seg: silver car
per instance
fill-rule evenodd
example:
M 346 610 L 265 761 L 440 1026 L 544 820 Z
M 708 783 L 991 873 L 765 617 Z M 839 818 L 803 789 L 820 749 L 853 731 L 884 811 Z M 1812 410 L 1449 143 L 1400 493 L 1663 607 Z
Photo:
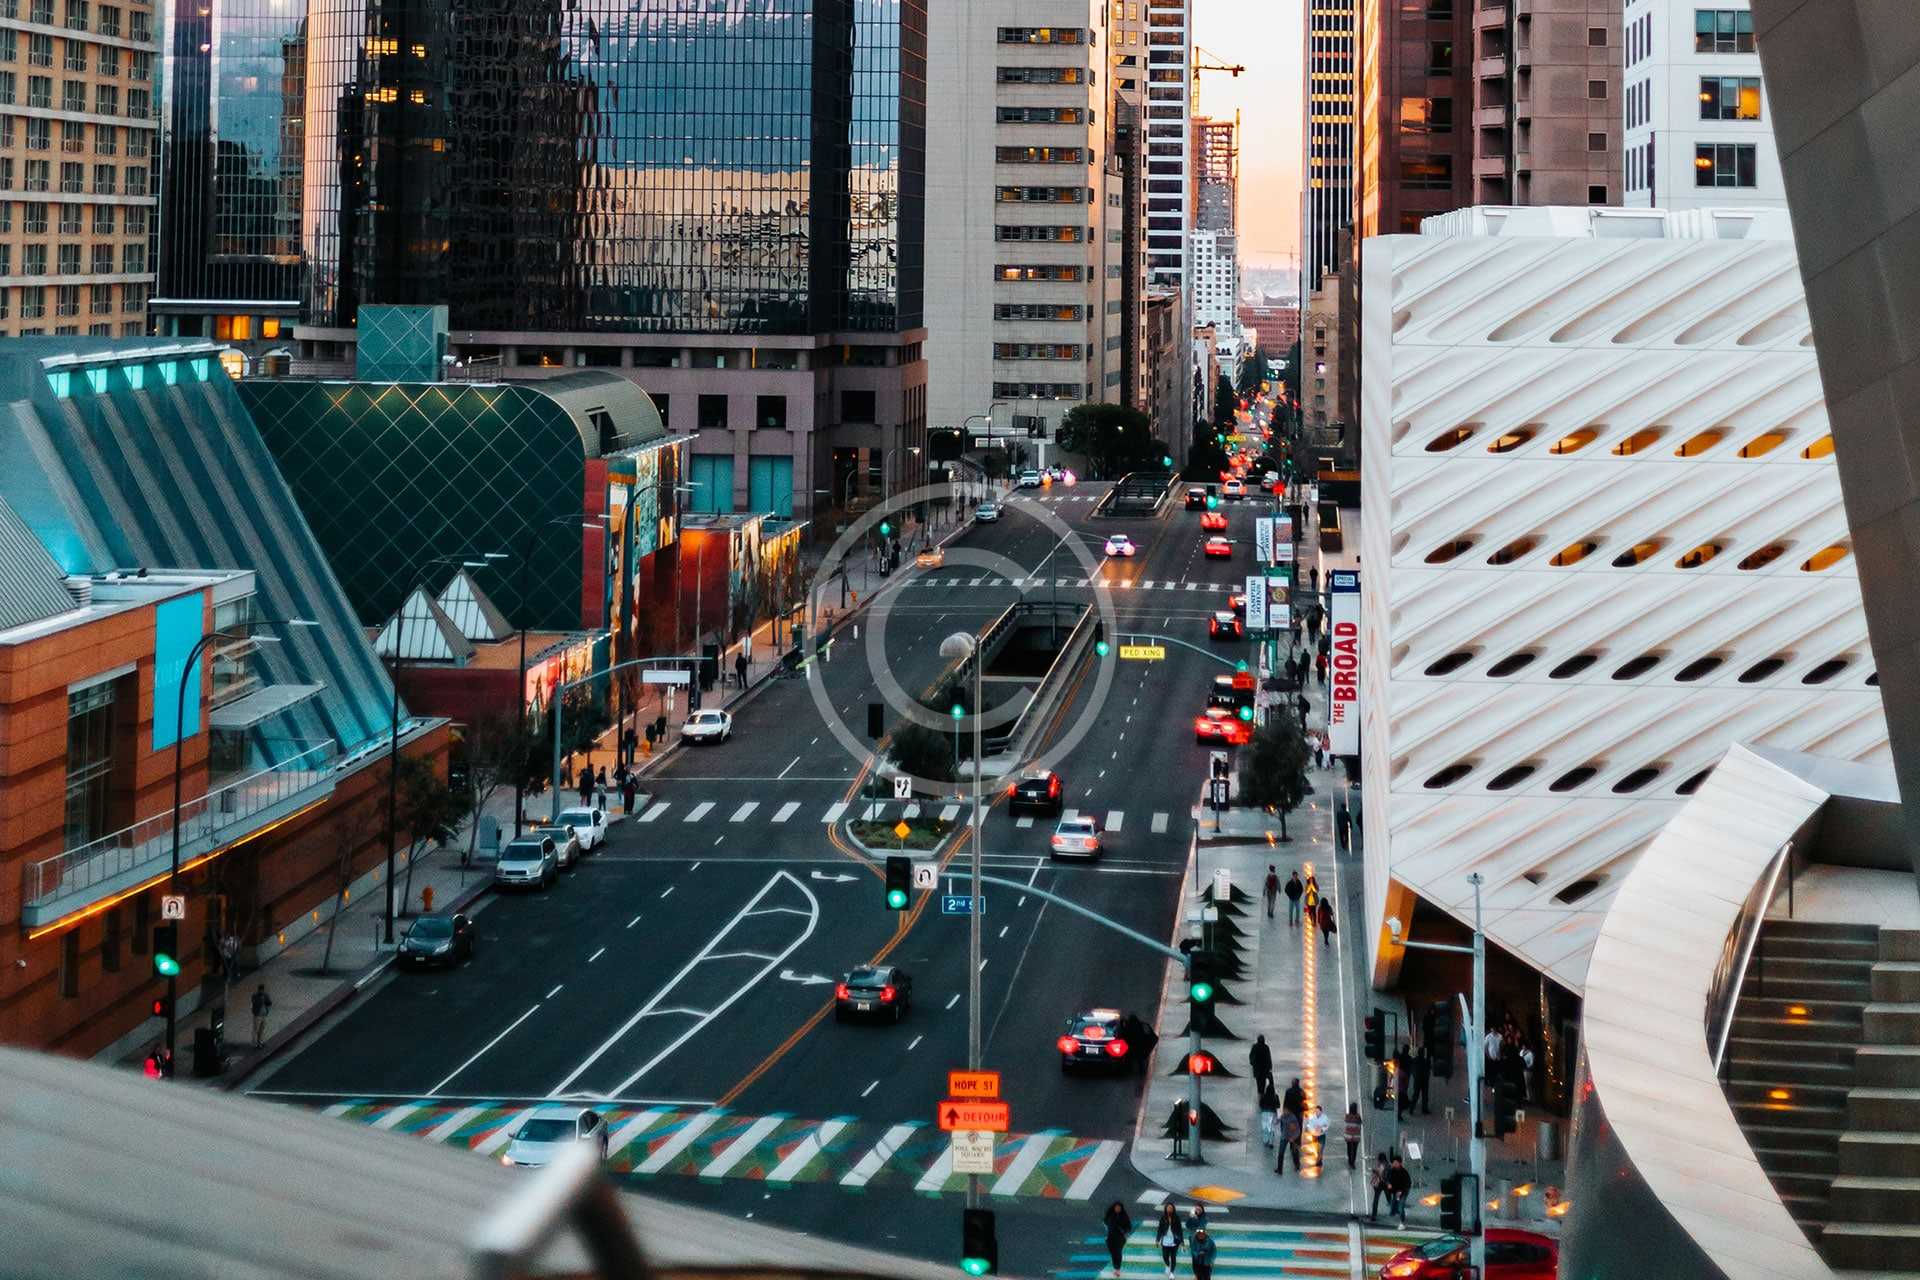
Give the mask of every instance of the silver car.
M 997 503 L 990 501 L 984 501 L 977 505 L 974 515 L 976 522 L 997 522 L 1000 517 L 1000 509 Z
M 529 834 L 545 836 L 555 843 L 557 866 L 563 870 L 571 869 L 576 863 L 583 848 L 573 828 L 565 823 L 554 825 L 544 825 L 532 828 Z
M 572 1144 L 594 1144 L 602 1161 L 606 1158 L 609 1142 L 607 1126 L 603 1118 L 592 1109 L 573 1105 L 554 1104 L 540 1107 L 527 1117 L 513 1133 L 500 1158 L 502 1165 L 524 1167 L 544 1167 Z
M 530 887 L 545 888 L 554 884 L 558 871 L 558 854 L 553 838 L 530 834 L 514 839 L 502 849 L 495 867 L 493 881 L 496 887 Z

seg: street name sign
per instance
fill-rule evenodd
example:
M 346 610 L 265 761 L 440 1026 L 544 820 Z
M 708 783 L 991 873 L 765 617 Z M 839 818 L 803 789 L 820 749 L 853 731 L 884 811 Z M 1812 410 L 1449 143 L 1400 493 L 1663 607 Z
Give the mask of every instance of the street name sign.
M 643 684 L 685 685 L 690 683 L 690 672 L 685 669 L 649 669 L 641 673 Z
M 1010 1124 L 1010 1107 L 1007 1102 L 979 1100 L 972 1101 L 949 1099 L 938 1104 L 937 1115 L 939 1126 L 943 1131 L 974 1130 L 986 1130 L 994 1132 L 1007 1132 Z
M 1165 646 L 1148 644 L 1122 644 L 1119 648 L 1119 655 L 1122 659 L 1143 660 L 1163 660 L 1166 655 Z
M 951 1132 L 952 1172 L 956 1174 L 989 1175 L 995 1173 L 994 1152 L 994 1134 L 990 1130 L 958 1129 Z
M 941 909 L 943 915 L 958 915 L 962 916 L 972 914 L 972 899 L 970 895 L 958 895 L 948 894 L 941 897 Z M 980 914 L 985 915 L 985 898 L 982 894 L 979 901 Z
M 948 1095 L 955 1100 L 989 1100 L 998 1099 L 1000 1094 L 1001 1076 L 999 1070 L 950 1070 L 948 1074 Z

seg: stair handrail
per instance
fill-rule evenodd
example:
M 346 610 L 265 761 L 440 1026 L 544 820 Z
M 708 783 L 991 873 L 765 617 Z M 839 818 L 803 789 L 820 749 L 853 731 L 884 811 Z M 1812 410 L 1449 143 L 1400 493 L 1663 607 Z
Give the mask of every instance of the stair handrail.
M 1709 989 L 1706 1004 L 1706 1032 L 1715 1072 L 1724 1078 L 1724 1065 L 1733 1022 L 1748 968 L 1758 946 L 1761 927 L 1777 890 L 1780 877 L 1791 861 L 1793 842 L 1789 840 L 1783 844 L 1770 863 L 1767 872 L 1750 890 L 1727 937 Z

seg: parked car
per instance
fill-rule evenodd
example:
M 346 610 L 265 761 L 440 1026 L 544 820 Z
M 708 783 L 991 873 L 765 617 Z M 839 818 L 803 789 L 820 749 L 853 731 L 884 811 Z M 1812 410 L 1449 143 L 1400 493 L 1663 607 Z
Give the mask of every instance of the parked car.
M 731 715 L 725 711 L 713 710 L 701 710 L 693 713 L 682 725 L 682 739 L 689 742 L 725 742 L 731 735 Z
M 561 811 L 557 820 L 572 829 L 580 847 L 582 853 L 590 852 L 600 847 L 605 841 L 608 827 L 605 809 L 594 807 L 570 807 Z
M 452 966 L 471 959 L 475 948 L 475 929 L 469 916 L 460 913 L 419 916 L 409 927 L 398 948 L 398 962 L 404 967 Z
M 569 825 L 557 823 L 552 825 L 542 825 L 531 828 L 529 834 L 545 836 L 554 842 L 557 865 L 562 870 L 572 869 L 582 849 L 573 828 Z
M 553 840 L 549 837 L 529 834 L 516 838 L 503 847 L 496 863 L 493 878 L 496 887 L 532 887 L 545 888 L 552 885 L 557 877 L 558 867 L 557 851 Z

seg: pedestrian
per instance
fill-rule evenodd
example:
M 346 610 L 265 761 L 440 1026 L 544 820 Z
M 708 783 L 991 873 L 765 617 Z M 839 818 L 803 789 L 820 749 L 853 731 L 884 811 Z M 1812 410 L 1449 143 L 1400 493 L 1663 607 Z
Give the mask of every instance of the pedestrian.
M 1175 1205 L 1170 1201 L 1164 1202 L 1156 1230 L 1156 1241 L 1160 1249 L 1167 1278 L 1174 1276 L 1179 1250 L 1184 1241 L 1184 1229 L 1180 1221 Z
M 1208 1229 L 1210 1225 L 1204 1204 L 1196 1204 L 1189 1212 L 1186 1224 L 1187 1233 L 1190 1238 L 1199 1232 Z
M 1406 1225 L 1406 1206 L 1411 1187 L 1411 1176 L 1397 1151 L 1393 1157 L 1388 1172 L 1388 1187 L 1390 1195 L 1390 1211 L 1397 1213 L 1403 1230 Z
M 1163 1130 L 1171 1139 L 1170 1159 L 1179 1159 L 1184 1157 L 1184 1147 L 1188 1136 L 1190 1125 L 1188 1109 L 1185 1098 L 1176 1099 Z
M 1114 1200 L 1104 1215 L 1105 1240 L 1112 1263 L 1114 1277 L 1121 1273 L 1124 1247 L 1134 1225 L 1122 1201 Z
M 608 776 L 606 768 L 603 764 L 598 769 L 595 781 L 597 790 L 601 792 L 605 791 L 608 785 Z
M 1315 1167 L 1319 1168 L 1324 1166 L 1324 1150 L 1331 1122 L 1317 1102 L 1303 1123 L 1304 1132 L 1313 1145 Z
M 1409 1046 L 1402 1043 L 1392 1060 L 1393 1076 L 1397 1098 L 1397 1114 L 1405 1116 L 1411 1105 L 1411 1091 L 1410 1080 L 1412 1069 L 1412 1056 Z
M 1357 1162 L 1357 1153 L 1363 1137 L 1363 1119 L 1357 1102 L 1350 1102 L 1348 1110 L 1343 1120 L 1343 1134 L 1345 1141 L 1349 1171 L 1355 1170 Z
M 1194 1280 L 1211 1280 L 1212 1271 L 1216 1250 L 1214 1242 L 1206 1228 L 1195 1228 L 1190 1254 Z
M 1369 1222 L 1377 1222 L 1381 1196 L 1386 1195 L 1391 1209 L 1391 1197 L 1389 1189 L 1389 1163 L 1385 1151 L 1377 1152 L 1375 1161 L 1370 1172 L 1369 1185 L 1371 1192 L 1371 1203 L 1368 1218 Z
M 1530 1045 L 1523 1040 L 1520 1044 L 1516 1057 L 1518 1065 L 1516 1073 L 1519 1078 L 1522 1102 L 1531 1102 L 1531 1090 L 1532 1076 L 1535 1058 Z
M 747 684 L 747 675 L 749 664 L 749 659 L 744 646 L 737 655 L 734 663 L 738 687 L 744 690 Z
M 1303 904 L 1306 915 L 1307 928 L 1311 929 L 1317 927 L 1320 892 L 1316 877 L 1310 873 L 1305 882 L 1303 893 Z
M 1327 681 L 1329 662 L 1328 656 L 1324 653 L 1317 655 L 1316 664 L 1316 674 L 1318 683 L 1324 687 Z
M 621 790 L 623 805 L 623 813 L 630 815 L 634 812 L 635 804 L 637 797 L 637 783 L 635 777 L 630 774 L 624 779 Z
M 1272 1085 L 1272 1060 L 1271 1051 L 1265 1040 L 1264 1035 L 1257 1035 L 1255 1044 L 1250 1048 L 1248 1061 L 1257 1099 Z
M 1411 1112 L 1417 1104 L 1422 1115 L 1431 1115 L 1429 1093 L 1432 1062 L 1432 1053 L 1423 1040 L 1416 1048 L 1412 1060 L 1407 1110 Z
M 1503 1042 L 1499 1029 L 1491 1029 L 1486 1034 L 1482 1043 L 1485 1066 L 1485 1076 L 1490 1080 L 1499 1079 L 1502 1068 L 1501 1058 Z
M 579 796 L 582 805 L 590 804 L 594 783 L 594 777 L 591 764 L 582 764 L 577 783 Z
M 1296 707 L 1300 722 L 1304 724 L 1309 713 L 1310 704 L 1307 698 L 1302 694 L 1296 696 Z
M 268 1019 L 272 1009 L 273 1002 L 263 981 L 257 988 L 251 999 L 251 1011 L 253 1019 L 253 1041 L 255 1048 L 264 1044 Z
M 1281 1105 L 1280 1098 L 1269 1076 L 1259 1100 L 1260 1123 L 1263 1145 L 1269 1149 L 1273 1148 L 1277 1130 Z
M 1294 928 L 1300 924 L 1302 899 L 1304 892 L 1304 885 L 1296 869 L 1291 875 L 1285 886 L 1284 892 L 1289 902 L 1289 927 Z
M 1297 1118 L 1305 1118 L 1305 1096 L 1299 1078 L 1295 1077 L 1283 1096 L 1283 1110 Z
M 1283 1109 L 1279 1122 L 1282 1145 L 1276 1161 L 1275 1172 L 1284 1174 L 1287 1159 L 1290 1153 L 1295 1173 L 1300 1172 L 1300 1147 L 1303 1130 L 1303 1122 L 1300 1114 L 1291 1109 Z
M 1318 925 L 1323 937 L 1323 947 L 1329 945 L 1337 930 L 1334 910 L 1329 899 L 1321 897 L 1318 910 Z
M 1270 863 L 1263 885 L 1263 896 L 1266 916 L 1270 919 L 1274 917 L 1281 884 L 1274 865 Z

